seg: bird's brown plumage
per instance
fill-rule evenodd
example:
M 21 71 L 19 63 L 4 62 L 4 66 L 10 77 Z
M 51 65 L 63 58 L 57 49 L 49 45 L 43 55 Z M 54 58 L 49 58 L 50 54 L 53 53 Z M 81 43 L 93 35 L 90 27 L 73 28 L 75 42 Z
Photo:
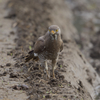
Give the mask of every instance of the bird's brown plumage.
M 52 60 L 53 77 L 55 77 L 54 72 L 54 71 L 56 64 L 59 53 L 60 52 L 63 50 L 63 42 L 61 38 L 61 33 L 60 28 L 56 25 L 52 25 L 49 27 L 49 31 L 43 36 L 39 37 L 34 46 L 34 51 L 31 51 L 26 58 L 26 62 L 30 60 L 30 59 L 34 59 L 34 60 L 38 59 L 41 61 L 39 62 L 44 62 L 46 67 L 47 75 L 48 73 L 47 60 Z M 52 32 L 54 33 L 51 33 Z

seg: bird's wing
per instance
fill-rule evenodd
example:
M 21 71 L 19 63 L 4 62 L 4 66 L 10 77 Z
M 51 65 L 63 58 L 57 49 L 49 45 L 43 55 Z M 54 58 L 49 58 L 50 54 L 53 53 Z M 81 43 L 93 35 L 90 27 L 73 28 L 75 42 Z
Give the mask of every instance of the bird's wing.
M 40 54 L 39 53 L 43 52 L 44 48 L 44 40 L 43 36 L 39 38 L 38 39 L 35 44 L 34 49 L 35 50 L 30 51 L 26 57 L 25 58 L 25 62 L 27 62 L 32 59 L 36 61 L 38 60 L 38 56 L 34 56 L 34 53 Z
M 60 53 L 63 49 L 63 41 L 61 39 L 60 46 Z
M 39 38 L 38 39 L 35 44 L 34 49 L 34 53 L 38 53 L 38 54 L 44 51 L 45 47 L 45 43 L 44 36 L 43 36 Z
M 34 58 L 34 50 L 32 50 L 32 52 L 31 50 L 25 58 L 25 62 L 27 62 L 33 58 Z

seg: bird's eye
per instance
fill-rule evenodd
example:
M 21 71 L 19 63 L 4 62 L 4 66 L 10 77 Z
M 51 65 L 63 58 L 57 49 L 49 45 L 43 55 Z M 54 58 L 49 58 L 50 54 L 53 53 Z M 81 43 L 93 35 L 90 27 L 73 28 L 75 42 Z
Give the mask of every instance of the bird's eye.
M 58 30 L 55 31 L 58 32 Z

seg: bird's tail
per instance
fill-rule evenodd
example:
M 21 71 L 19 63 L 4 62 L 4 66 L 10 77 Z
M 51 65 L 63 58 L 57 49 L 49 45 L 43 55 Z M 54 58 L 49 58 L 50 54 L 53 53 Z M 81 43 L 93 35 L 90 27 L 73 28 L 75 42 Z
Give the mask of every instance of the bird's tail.
M 31 50 L 25 58 L 25 62 L 27 62 L 31 60 L 32 58 L 34 61 L 38 61 L 39 60 L 38 56 L 34 56 L 34 50 L 32 50 L 32 52 Z

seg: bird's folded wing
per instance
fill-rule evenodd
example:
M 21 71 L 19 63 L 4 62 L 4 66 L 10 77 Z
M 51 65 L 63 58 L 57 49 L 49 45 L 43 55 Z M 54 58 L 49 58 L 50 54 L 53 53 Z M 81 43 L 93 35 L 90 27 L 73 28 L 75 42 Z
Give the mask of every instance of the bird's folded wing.
M 63 49 L 63 41 L 61 39 L 60 46 L 60 53 Z
M 45 41 L 43 37 L 40 37 L 36 42 L 34 48 L 34 53 L 40 54 L 40 53 L 44 51 L 45 47 Z

